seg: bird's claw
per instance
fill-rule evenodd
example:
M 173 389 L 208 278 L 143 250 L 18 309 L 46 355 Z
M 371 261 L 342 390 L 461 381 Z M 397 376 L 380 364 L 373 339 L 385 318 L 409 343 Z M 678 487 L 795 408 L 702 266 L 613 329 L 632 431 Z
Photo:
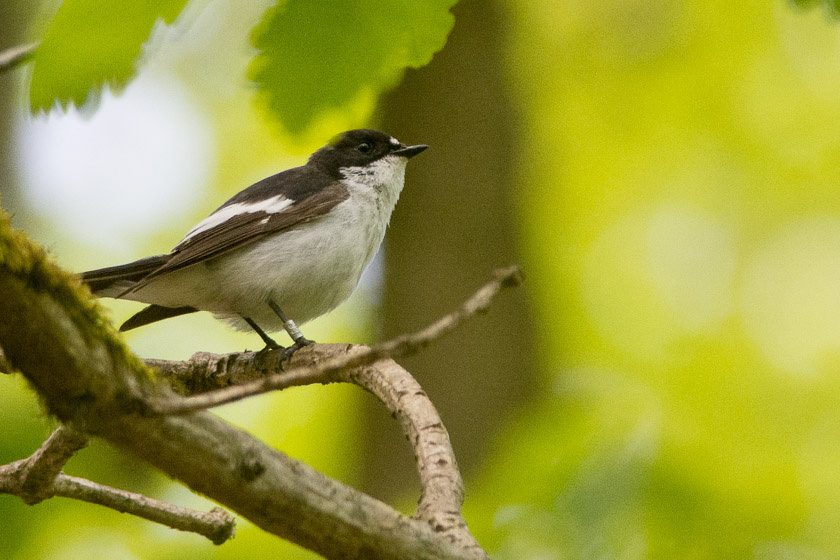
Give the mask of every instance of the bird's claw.
M 281 358 L 281 362 L 285 362 L 291 358 L 295 352 L 297 352 L 299 349 L 309 345 L 314 344 L 314 341 L 301 337 L 296 340 L 293 345 L 284 349 Z

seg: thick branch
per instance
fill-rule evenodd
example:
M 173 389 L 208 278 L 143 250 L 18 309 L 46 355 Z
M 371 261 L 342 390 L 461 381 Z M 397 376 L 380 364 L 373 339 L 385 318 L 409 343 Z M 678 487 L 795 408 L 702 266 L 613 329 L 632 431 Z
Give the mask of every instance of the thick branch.
M 377 396 L 400 422 L 404 432 L 414 451 L 423 490 L 416 515 L 464 545 L 480 550 L 461 515 L 464 495 L 463 484 L 448 435 L 433 405 L 414 378 L 391 359 L 382 358 L 413 353 L 454 329 L 462 320 L 486 309 L 495 295 L 505 286 L 516 285 L 521 279 L 521 272 L 516 266 L 496 271 L 492 280 L 483 286 L 458 309 L 416 333 L 400 337 L 373 347 L 341 345 L 317 345 L 296 352 L 289 371 L 266 376 L 269 371 L 281 367 L 277 360 L 281 353 L 246 353 L 223 355 L 199 353 L 186 363 L 147 359 L 147 365 L 156 367 L 186 394 L 211 390 L 207 393 L 184 399 L 164 401 L 152 408 L 159 413 L 180 413 L 235 400 L 272 389 L 315 383 L 350 382 L 359 385 Z
M 305 377 L 298 377 L 294 385 L 337 382 L 354 383 L 375 395 L 398 420 L 415 454 L 423 492 L 418 506 L 417 517 L 429 522 L 440 531 L 461 531 L 469 535 L 460 516 L 463 502 L 463 484 L 449 437 L 434 406 L 415 379 L 403 368 L 391 359 L 385 359 L 363 366 L 333 371 L 326 375 L 319 374 L 322 364 L 329 364 L 368 351 L 368 347 L 339 344 L 317 344 L 300 350 L 292 357 L 292 371 L 317 372 Z M 148 364 L 158 368 L 160 373 L 183 392 L 188 393 L 260 380 L 265 374 L 265 356 L 260 353 L 249 352 L 224 355 L 198 353 L 187 362 L 147 360 Z
M 88 432 L 127 450 L 195 490 L 231 508 L 264 529 L 334 559 L 460 559 L 487 558 L 481 550 L 435 531 L 428 523 L 403 516 L 385 504 L 329 478 L 275 450 L 207 412 L 197 412 L 165 417 L 141 416 L 131 411 L 143 411 L 147 401 L 168 397 L 163 387 L 150 381 L 144 366 L 128 353 L 74 278 L 62 272 L 0 215 L 0 317 L 14 317 L 14 321 L 0 321 L 0 342 L 10 363 L 36 387 L 50 411 Z

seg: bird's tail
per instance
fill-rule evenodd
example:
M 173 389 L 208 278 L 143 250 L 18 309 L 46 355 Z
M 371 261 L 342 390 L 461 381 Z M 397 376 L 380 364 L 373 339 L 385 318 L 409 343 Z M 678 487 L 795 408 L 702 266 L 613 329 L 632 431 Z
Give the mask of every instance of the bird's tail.
M 164 265 L 169 260 L 170 255 L 166 254 L 146 258 L 126 264 L 89 271 L 82 273 L 81 278 L 84 283 L 88 285 L 92 292 L 99 297 L 109 297 L 116 298 L 123 294 L 148 275 Z
M 94 295 L 102 297 L 118 298 L 126 293 L 145 277 L 161 267 L 169 260 L 170 255 L 160 255 L 146 258 L 126 264 L 89 271 L 81 274 L 81 279 L 90 288 Z M 172 308 L 155 305 L 150 305 L 131 317 L 120 327 L 120 331 L 125 331 L 164 319 L 198 311 L 191 307 L 184 307 Z

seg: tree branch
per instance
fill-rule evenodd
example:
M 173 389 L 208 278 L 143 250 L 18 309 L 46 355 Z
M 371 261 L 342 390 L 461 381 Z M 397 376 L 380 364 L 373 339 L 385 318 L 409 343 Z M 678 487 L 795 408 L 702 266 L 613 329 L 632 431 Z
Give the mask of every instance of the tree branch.
M 294 367 L 289 370 L 261 377 L 252 381 L 203 394 L 180 399 L 165 399 L 151 403 L 151 412 L 159 414 L 179 414 L 213 407 L 274 390 L 300 385 L 341 381 L 341 370 L 369 364 L 382 359 L 409 356 L 428 346 L 431 342 L 454 330 L 463 320 L 477 313 L 486 311 L 495 295 L 504 287 L 517 286 L 522 280 L 522 271 L 517 265 L 494 271 L 493 279 L 479 289 L 456 310 L 414 334 L 404 335 L 372 347 L 356 346 L 354 351 L 313 364 Z M 241 371 L 266 371 L 283 369 L 278 360 L 281 355 L 278 351 L 269 352 L 233 354 L 216 358 L 209 354 L 201 354 L 188 369 L 201 368 L 205 371 L 217 369 L 224 359 L 223 368 L 234 368 Z M 153 367 L 174 370 L 185 367 L 171 362 L 150 359 L 147 364 Z
M 13 69 L 29 61 L 33 55 L 39 43 L 31 43 L 31 44 L 15 46 L 0 52 L 0 74 Z
M 417 517 L 430 523 L 442 531 L 467 530 L 461 515 L 464 493 L 463 484 L 449 437 L 433 404 L 417 382 L 406 370 L 390 359 L 383 359 L 371 364 L 333 371 L 326 375 L 319 374 L 321 364 L 345 360 L 367 351 L 368 347 L 342 344 L 317 344 L 303 348 L 294 354 L 291 363 L 294 371 L 315 372 L 310 375 L 296 379 L 294 385 L 340 382 L 353 383 L 375 395 L 400 423 L 407 440 L 412 444 L 423 491 L 417 509 Z M 186 362 L 155 360 L 147 360 L 148 364 L 153 366 L 181 392 L 188 393 L 256 381 L 265 375 L 261 353 L 250 352 L 223 355 L 199 353 Z
M 27 505 L 34 505 L 52 496 L 52 485 L 66 463 L 75 453 L 88 445 L 88 437 L 65 426 L 61 426 L 53 432 L 40 448 L 28 458 L 20 462 L 20 468 L 17 473 L 19 477 L 19 495 Z
M 9 374 L 13 372 L 13 368 L 6 359 L 2 348 L 0 348 L 0 374 Z
M 196 533 L 206 537 L 215 544 L 222 544 L 234 536 L 235 524 L 234 517 L 221 508 L 214 508 L 209 512 L 203 512 L 170 504 L 139 494 L 121 490 L 98 484 L 85 479 L 69 476 L 61 473 L 53 485 L 53 495 L 71 498 L 105 506 L 123 513 L 128 513 L 178 530 Z
M 407 439 L 412 446 L 422 486 L 422 491 L 416 515 L 419 519 L 427 521 L 438 531 L 466 541 L 467 537 L 472 538 L 461 513 L 464 499 L 464 486 L 448 434 L 434 406 L 417 381 L 404 369 L 391 359 L 379 361 L 369 366 L 346 371 L 348 380 L 364 388 L 379 398 L 399 422 Z
M 444 526 L 406 517 L 383 503 L 327 477 L 303 463 L 294 460 L 206 412 L 193 412 L 170 416 L 148 416 L 149 403 L 166 402 L 174 398 L 126 348 L 75 277 L 60 270 L 20 232 L 13 230 L 4 216 L 0 215 L 0 317 L 14 317 L 14 321 L 0 321 L 0 341 L 10 365 L 27 377 L 51 413 L 89 433 L 125 449 L 193 489 L 234 510 L 266 530 L 332 559 L 486 559 L 486 554 L 466 532 L 450 531 Z
M 464 496 L 463 483 L 447 432 L 435 408 L 415 379 L 390 358 L 409 355 L 450 332 L 463 320 L 487 308 L 493 298 L 503 287 L 517 285 L 521 280 L 521 271 L 517 266 L 495 271 L 493 279 L 478 290 L 456 310 L 416 333 L 402 336 L 373 347 L 336 344 L 317 344 L 300 350 L 293 357 L 290 371 L 265 375 L 281 366 L 277 361 L 283 352 L 253 352 L 222 355 L 199 353 L 187 362 L 147 360 L 147 365 L 155 367 L 183 394 L 205 393 L 190 397 L 151 403 L 155 413 L 184 413 L 236 400 L 271 390 L 306 384 L 340 382 L 354 383 L 374 394 L 399 421 L 406 437 L 412 445 L 423 489 L 416 516 L 433 525 L 435 529 L 478 548 L 461 514 Z
M 138 494 L 116 489 L 80 478 L 69 476 L 61 472 L 62 467 L 77 451 L 87 446 L 88 440 L 86 436 L 66 426 L 62 426 L 55 430 L 39 449 L 28 458 L 0 467 L 0 492 L 19 496 L 26 504 L 33 505 L 55 496 L 70 498 L 100 505 L 125 513 L 129 513 L 180 530 L 201 534 L 216 544 L 221 544 L 233 536 L 235 527 L 233 516 L 220 508 L 215 508 L 208 513 L 201 512 L 172 505 Z
M 293 357 L 290 370 L 266 376 L 266 372 L 279 368 L 279 352 L 239 353 L 224 355 L 199 353 L 188 362 L 147 360 L 147 365 L 155 367 L 183 393 L 190 394 L 228 385 L 235 385 L 191 397 L 152 403 L 152 411 L 159 413 L 183 413 L 243 398 L 270 390 L 306 384 L 340 382 L 355 383 L 378 397 L 399 421 L 408 440 L 412 445 L 423 489 L 418 506 L 417 517 L 430 523 L 436 530 L 475 548 L 480 547 L 470 533 L 461 514 L 464 496 L 463 483 L 449 437 L 435 408 L 414 378 L 390 358 L 415 352 L 454 329 L 461 321 L 487 308 L 495 295 L 505 286 L 517 285 L 521 280 L 521 272 L 517 266 L 495 271 L 492 280 L 480 288 L 458 309 L 416 333 L 402 336 L 373 347 L 334 344 L 328 345 L 319 344 L 299 350 Z

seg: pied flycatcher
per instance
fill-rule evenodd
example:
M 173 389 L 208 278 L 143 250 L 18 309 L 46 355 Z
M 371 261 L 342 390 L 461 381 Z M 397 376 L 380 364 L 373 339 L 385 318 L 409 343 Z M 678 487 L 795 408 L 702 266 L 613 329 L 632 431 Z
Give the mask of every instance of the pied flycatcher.
M 198 311 L 208 311 L 239 330 L 255 330 L 269 348 L 280 348 L 266 333 L 285 329 L 295 343 L 285 351 L 287 356 L 309 342 L 296 327 L 331 310 L 348 298 L 357 286 L 361 274 L 378 249 L 403 185 L 407 160 L 428 148 L 424 145 L 407 146 L 390 136 L 374 130 L 360 129 L 342 133 L 311 155 L 306 165 L 281 172 L 240 191 L 192 229 L 168 254 L 149 257 L 131 263 L 82 273 L 82 279 L 96 296 L 132 300 L 151 304 L 124 322 L 119 331 L 125 331 L 164 319 Z

